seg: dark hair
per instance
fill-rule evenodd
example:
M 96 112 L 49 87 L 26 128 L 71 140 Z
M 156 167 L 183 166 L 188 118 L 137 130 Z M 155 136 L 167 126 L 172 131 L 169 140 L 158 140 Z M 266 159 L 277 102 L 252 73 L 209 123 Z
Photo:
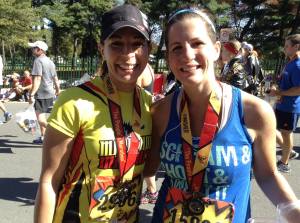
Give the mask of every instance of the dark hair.
M 217 40 L 217 34 L 215 26 L 213 21 L 211 17 L 212 17 L 211 13 L 206 9 L 200 8 L 193 6 L 188 6 L 177 10 L 171 14 L 166 24 L 165 33 L 165 44 L 167 48 L 168 46 L 168 34 L 170 29 L 172 25 L 178 22 L 187 18 L 201 18 L 204 23 L 208 32 L 209 37 L 211 38 L 212 42 L 216 42 Z
M 287 36 L 285 40 L 288 41 L 290 41 L 293 46 L 297 44 L 300 44 L 300 34 L 295 34 Z M 300 50 L 300 46 L 299 45 L 298 50 Z

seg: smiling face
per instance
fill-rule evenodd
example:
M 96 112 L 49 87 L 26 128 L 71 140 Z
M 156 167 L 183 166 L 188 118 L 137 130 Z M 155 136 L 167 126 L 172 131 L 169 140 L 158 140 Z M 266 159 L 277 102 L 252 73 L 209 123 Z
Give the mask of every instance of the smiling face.
M 219 58 L 220 46 L 219 42 L 213 43 L 209 35 L 206 27 L 202 19 L 198 17 L 189 17 L 175 23 L 170 27 L 168 35 L 167 57 L 170 68 L 173 72 L 178 80 L 183 84 L 195 83 L 199 83 L 204 80 L 214 79 L 214 62 Z
M 135 86 L 138 78 L 143 71 L 148 61 L 149 53 L 149 45 L 146 39 L 139 32 L 132 28 L 128 27 L 120 29 L 104 41 L 104 44 L 101 44 L 101 53 L 105 61 L 106 61 L 109 74 L 112 81 L 119 90 L 127 91 L 133 89 Z

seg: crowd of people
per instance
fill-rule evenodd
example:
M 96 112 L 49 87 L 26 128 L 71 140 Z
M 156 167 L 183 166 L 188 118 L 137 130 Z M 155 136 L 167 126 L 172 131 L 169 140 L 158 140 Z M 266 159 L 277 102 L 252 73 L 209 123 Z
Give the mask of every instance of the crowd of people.
M 23 101 L 28 102 L 28 96 L 30 89 L 31 91 L 32 84 L 32 80 L 30 72 L 27 70 L 26 69 L 21 77 L 18 73 L 14 72 L 10 75 L 6 75 L 3 84 L 7 87 L 5 92 L 2 92 L 1 96 L 1 100 L 6 101 Z
M 259 92 L 260 88 L 258 87 L 263 84 L 264 77 L 262 71 L 258 58 L 257 52 L 253 49 L 253 45 L 249 43 L 245 42 L 240 43 L 237 39 L 232 39 L 222 43 L 221 52 L 220 62 L 221 66 L 221 72 L 218 79 L 223 82 L 227 83 L 243 90 L 254 95 L 263 95 L 264 92 Z
M 284 51 L 288 61 L 282 72 L 278 86 L 273 85 L 271 76 L 264 77 L 256 51 L 252 44 L 232 39 L 220 43 L 212 15 L 207 10 L 194 6 L 181 8 L 172 13 L 164 26 L 166 54 L 169 70 L 164 90 L 159 96 L 153 94 L 155 75 L 149 63 L 151 48 L 151 32 L 146 15 L 133 5 L 126 4 L 112 8 L 103 14 L 99 49 L 103 62 L 99 74 L 84 83 L 61 92 L 54 62 L 46 54 L 49 46 L 41 40 L 29 44 L 35 58 L 31 74 L 26 69 L 22 78 L 17 73 L 11 74 L 12 87 L 9 94 L 33 104 L 42 135 L 33 142 L 43 145 L 42 166 L 39 185 L 35 203 L 34 222 L 85 222 L 139 222 L 139 204 L 155 204 L 151 222 L 211 222 L 246 223 L 251 217 L 250 201 L 252 173 L 264 193 L 274 205 L 294 204 L 281 215 L 290 223 L 298 222 L 300 215 L 299 201 L 288 182 L 280 172 L 287 173 L 291 171 L 289 160 L 300 156 L 294 149 L 293 138 L 300 112 L 300 34 L 288 35 L 285 40 Z M 278 98 L 274 108 L 267 102 L 258 97 L 261 83 L 265 85 L 264 93 Z M 160 167 L 165 173 L 163 183 L 157 192 L 155 176 Z M 12 116 L 0 101 L 0 107 L 7 122 Z M 276 160 L 276 144 L 282 148 L 281 160 Z M 145 179 L 146 191 L 141 190 Z M 46 114 L 52 112 L 47 120 Z M 221 68 L 218 74 L 217 65 Z

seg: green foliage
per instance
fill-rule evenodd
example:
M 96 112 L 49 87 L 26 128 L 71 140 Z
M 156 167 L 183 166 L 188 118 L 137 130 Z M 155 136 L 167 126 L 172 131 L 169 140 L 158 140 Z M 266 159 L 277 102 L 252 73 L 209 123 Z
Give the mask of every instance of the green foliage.
M 284 43 L 284 39 L 288 34 L 300 32 L 300 1 L 286 0 L 275 2 L 277 1 L 269 2 L 256 0 L 256 1 L 245 0 L 240 2 L 237 8 L 234 19 L 235 23 L 235 27 L 239 35 L 238 37 L 241 41 L 244 40 L 248 41 L 254 45 L 257 50 L 267 58 L 279 58 L 282 54 L 282 46 Z
M 285 36 L 294 33 L 300 33 L 300 0 L 283 0 L 279 1 L 263 0 L 225 0 L 227 1 L 216 0 L 107 0 L 0 0 L 0 41 L 4 41 L 6 50 L 13 51 L 20 54 L 25 54 L 27 49 L 26 43 L 30 40 L 44 39 L 49 45 L 50 49 L 49 54 L 59 55 L 64 57 L 89 56 L 97 55 L 97 49 L 100 39 L 101 17 L 103 13 L 115 5 L 124 3 L 130 3 L 138 6 L 142 11 L 148 15 L 156 46 L 152 48 L 156 50 L 157 57 L 163 57 L 162 49 L 164 36 L 161 32 L 167 19 L 173 11 L 188 4 L 195 4 L 200 5 L 210 10 L 215 18 L 217 29 L 228 27 L 232 27 L 235 31 L 236 38 L 242 41 L 247 41 L 253 44 L 256 49 L 262 54 L 269 58 L 279 58 L 282 53 L 282 47 Z M 40 18 L 47 18 L 52 21 L 52 29 L 48 30 L 33 30 L 31 27 L 44 24 Z
M 33 35 L 32 27 L 38 19 L 38 17 L 35 11 L 31 6 L 31 0 L 0 0 L 0 40 L 4 41 L 6 44 L 15 45 L 23 45 L 27 44 L 29 37 Z
M 65 1 L 55 0 L 50 4 L 40 5 L 40 11 L 43 12 L 43 16 L 49 19 L 53 22 L 53 44 L 56 48 L 52 50 L 55 55 L 69 56 L 72 55 L 74 56 L 78 53 L 85 57 L 88 51 L 92 55 L 97 54 L 97 45 L 93 44 L 93 49 L 82 48 L 81 45 L 92 45 L 87 43 L 84 41 L 89 41 L 95 43 L 99 42 L 101 24 L 100 19 L 104 12 L 113 6 L 113 1 L 92 0 L 80 1 Z

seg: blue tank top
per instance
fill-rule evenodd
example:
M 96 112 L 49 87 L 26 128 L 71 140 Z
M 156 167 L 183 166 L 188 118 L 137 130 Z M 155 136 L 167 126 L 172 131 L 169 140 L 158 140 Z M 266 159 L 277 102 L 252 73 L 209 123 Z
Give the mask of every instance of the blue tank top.
M 243 115 L 243 107 L 241 97 L 241 91 L 233 86 L 232 91 L 232 107 L 227 122 L 223 128 L 215 135 L 207 168 L 202 188 L 205 195 L 211 198 L 227 201 L 233 203 L 235 207 L 234 223 L 245 223 L 250 216 L 250 173 L 252 165 L 252 142 L 244 124 Z M 163 209 L 167 192 L 169 187 L 176 187 L 184 190 L 188 190 L 183 161 L 181 135 L 180 119 L 176 107 L 179 94 L 179 90 L 174 93 L 172 102 L 169 121 L 165 132 L 161 139 L 161 148 L 160 152 L 161 164 L 166 173 L 159 193 L 159 197 L 155 207 L 152 222 L 157 223 L 163 221 Z M 194 156 L 198 150 L 194 149 Z

